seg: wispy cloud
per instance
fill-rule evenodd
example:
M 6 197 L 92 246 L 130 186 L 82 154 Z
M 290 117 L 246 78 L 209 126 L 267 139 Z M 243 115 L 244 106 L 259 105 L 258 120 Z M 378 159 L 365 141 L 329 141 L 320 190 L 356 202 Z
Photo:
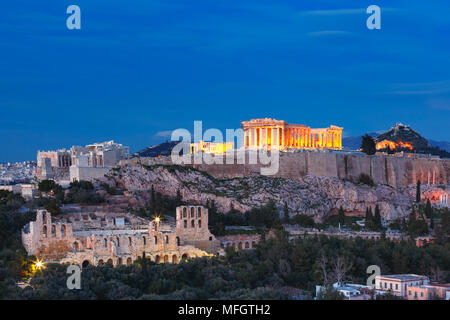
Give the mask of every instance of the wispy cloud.
M 388 94 L 401 95 L 421 95 L 440 94 L 450 92 L 450 80 L 446 80 L 444 81 L 432 82 L 418 83 L 414 83 L 394 84 L 394 90 L 388 92 Z
M 155 134 L 154 137 L 163 138 L 167 138 L 171 136 L 172 132 L 172 130 L 163 130 L 165 131 L 160 131 Z

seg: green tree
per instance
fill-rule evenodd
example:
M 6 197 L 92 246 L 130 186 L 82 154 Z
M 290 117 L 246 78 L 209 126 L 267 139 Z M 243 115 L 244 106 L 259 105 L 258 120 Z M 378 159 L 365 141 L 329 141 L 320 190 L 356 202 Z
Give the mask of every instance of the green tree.
M 59 215 L 57 214 L 61 213 L 61 209 L 57 203 L 55 202 L 57 201 L 51 201 L 45 205 L 45 209 L 49 212 L 50 212 L 52 216 Z
M 57 184 L 52 180 L 42 180 L 38 185 L 38 190 L 42 192 L 49 192 L 53 190 L 57 187 Z
M 374 155 L 376 152 L 376 146 L 375 142 L 372 137 L 367 134 L 365 134 L 362 138 L 361 148 L 362 152 L 366 153 L 368 155 Z

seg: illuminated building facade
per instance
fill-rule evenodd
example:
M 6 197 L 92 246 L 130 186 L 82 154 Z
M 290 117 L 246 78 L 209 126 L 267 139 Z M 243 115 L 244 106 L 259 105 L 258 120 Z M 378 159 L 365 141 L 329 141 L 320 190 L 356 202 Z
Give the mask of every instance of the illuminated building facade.
M 338 150 L 342 149 L 342 132 L 343 128 L 332 125 L 327 128 L 311 128 L 307 126 L 299 124 L 290 124 L 283 120 L 279 120 L 267 118 L 261 119 L 254 119 L 242 122 L 242 127 L 244 131 L 244 146 L 247 148 L 265 148 L 269 149 L 276 146 L 282 149 L 333 149 Z
M 227 152 L 227 150 L 232 150 L 234 147 L 234 143 L 232 142 L 219 143 L 211 142 L 200 141 L 196 143 L 191 143 L 190 148 L 190 152 L 191 154 L 199 152 L 209 153 L 216 154 L 222 154 Z

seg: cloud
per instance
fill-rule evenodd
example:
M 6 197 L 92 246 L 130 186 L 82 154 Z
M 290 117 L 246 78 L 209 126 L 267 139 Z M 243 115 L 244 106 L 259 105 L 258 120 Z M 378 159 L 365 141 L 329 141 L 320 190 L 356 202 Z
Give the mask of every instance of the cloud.
M 167 138 L 171 136 L 172 132 L 172 130 L 166 130 L 164 131 L 160 131 L 155 134 L 154 137 L 163 138 Z
M 401 95 L 419 95 L 440 94 L 450 92 L 450 79 L 445 81 L 432 82 L 418 83 L 411 83 L 395 84 L 394 86 L 395 90 L 388 92 L 388 94 Z

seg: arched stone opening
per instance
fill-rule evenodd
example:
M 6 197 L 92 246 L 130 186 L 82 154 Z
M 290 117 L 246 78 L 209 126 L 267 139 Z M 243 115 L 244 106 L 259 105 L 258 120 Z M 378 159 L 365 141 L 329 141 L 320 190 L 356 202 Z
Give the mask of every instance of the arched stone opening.
M 157 245 L 158 243 L 158 241 L 157 236 L 154 236 L 154 244 Z
M 182 261 L 185 262 L 187 261 L 188 257 L 188 255 L 187 254 L 183 254 L 182 257 Z
M 57 226 L 53 225 L 51 227 L 51 236 L 54 237 L 56 236 L 56 227 Z
M 168 244 L 169 244 L 169 238 L 167 234 L 165 237 L 165 243 Z
M 113 260 L 112 259 L 108 259 L 107 262 L 108 265 L 113 265 Z
M 145 246 L 147 243 L 146 237 L 144 236 L 142 240 L 143 240 L 143 245 Z
M 172 263 L 177 263 L 178 261 L 177 255 L 174 254 L 172 257 Z
M 169 258 L 168 255 L 165 255 L 164 258 L 164 263 L 168 263 L 169 262 Z
M 118 258 L 117 264 L 120 265 L 124 264 L 123 263 L 123 259 L 122 258 Z
M 98 262 L 98 266 L 103 266 L 104 264 L 104 262 L 101 258 Z
M 195 215 L 194 210 L 195 210 L 194 207 L 191 207 L 191 218 L 194 218 Z
M 242 242 L 239 242 L 238 247 L 239 250 L 243 249 L 242 248 Z
M 245 248 L 248 249 L 250 248 L 250 246 L 249 242 L 245 242 Z
M 191 228 L 195 228 L 195 221 L 193 220 L 191 220 Z
M 66 237 L 67 232 L 66 225 L 62 225 L 61 231 L 61 235 L 62 237 Z
M 187 209 L 185 206 L 183 209 L 183 218 L 186 218 L 187 216 Z
M 179 246 L 180 246 L 180 238 L 178 237 L 176 237 L 176 245 Z
M 161 256 L 157 255 L 155 257 L 155 263 L 159 263 L 160 261 L 160 257 Z
M 42 231 L 42 237 L 45 238 L 47 237 L 47 227 L 48 226 L 44 225 Z
M 130 256 L 129 259 L 128 257 L 126 262 L 127 266 L 130 266 L 132 264 L 132 260 Z

